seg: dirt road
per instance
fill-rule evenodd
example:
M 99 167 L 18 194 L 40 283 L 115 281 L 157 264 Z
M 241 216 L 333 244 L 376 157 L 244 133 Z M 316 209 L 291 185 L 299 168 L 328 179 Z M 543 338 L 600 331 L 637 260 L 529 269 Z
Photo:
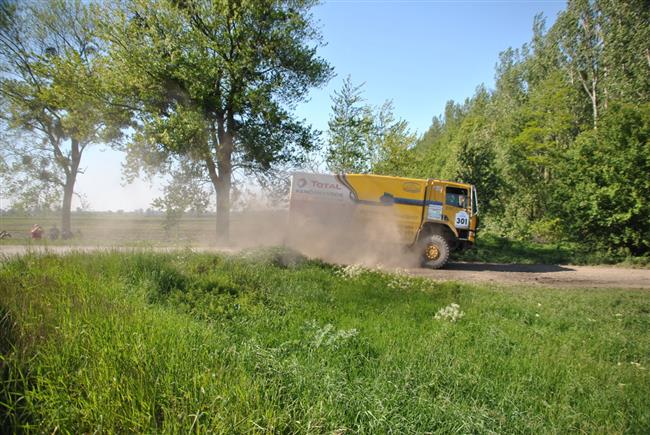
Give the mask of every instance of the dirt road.
M 650 289 L 650 269 L 633 269 L 603 266 L 541 265 L 523 265 L 480 263 L 449 263 L 444 270 L 433 270 L 418 268 L 405 269 L 409 274 L 441 281 L 455 281 L 517 285 L 525 285 L 572 288 L 629 288 Z M 77 251 L 95 251 L 105 249 L 116 249 L 126 252 L 131 252 L 139 248 L 106 248 L 86 246 L 69 247 L 65 246 L 49 246 L 47 252 L 57 254 L 62 254 Z M 43 247 L 34 247 L 5 245 L 0 247 L 0 256 L 7 256 L 22 255 L 30 249 L 37 252 L 46 252 Z M 197 251 L 217 251 L 210 248 L 196 248 Z M 175 250 L 175 248 L 156 248 L 157 251 Z
M 650 289 L 650 269 L 635 269 L 601 266 L 543 265 L 492 264 L 488 263 L 450 263 L 443 270 L 413 269 L 407 269 L 410 274 L 443 281 L 452 280 L 468 282 L 474 282 L 517 285 L 516 284 L 554 287 L 581 288 L 631 288 Z

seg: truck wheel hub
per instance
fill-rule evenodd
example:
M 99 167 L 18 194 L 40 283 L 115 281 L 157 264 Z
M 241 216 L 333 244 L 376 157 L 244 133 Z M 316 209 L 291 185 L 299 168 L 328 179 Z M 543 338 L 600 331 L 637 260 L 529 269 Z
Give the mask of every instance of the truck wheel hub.
M 425 254 L 428 260 L 435 260 L 439 258 L 440 254 L 440 252 L 438 248 L 434 245 L 428 245 L 425 251 Z

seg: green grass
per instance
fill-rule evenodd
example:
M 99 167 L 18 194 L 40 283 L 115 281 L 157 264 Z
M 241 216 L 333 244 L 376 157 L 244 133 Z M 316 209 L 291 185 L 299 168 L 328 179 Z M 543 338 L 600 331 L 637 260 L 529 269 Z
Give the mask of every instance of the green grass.
M 500 288 L 436 282 L 373 271 L 343 269 L 303 258 L 291 252 L 271 248 L 231 257 L 203 254 L 109 253 L 27 256 L 0 263 L 0 339 L 2 386 L 0 393 L 0 421 L 9 431 L 116 432 L 360 432 L 556 432 L 647 433 L 650 429 L 650 294 L 644 291 Z M 458 303 L 465 316 L 456 322 L 434 319 L 436 312 L 452 303 Z
M 512 240 L 487 233 L 480 233 L 475 248 L 454 254 L 453 259 L 462 261 L 479 262 L 529 264 L 566 264 L 587 265 L 614 264 L 629 267 L 650 267 L 650 256 L 634 257 L 613 253 L 595 251 L 575 243 L 539 243 L 524 241 Z

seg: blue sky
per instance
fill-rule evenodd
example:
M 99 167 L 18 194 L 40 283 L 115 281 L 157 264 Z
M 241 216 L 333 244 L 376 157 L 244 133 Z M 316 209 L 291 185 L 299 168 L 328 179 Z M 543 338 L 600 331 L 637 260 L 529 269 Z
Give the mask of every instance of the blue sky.
M 369 104 L 380 105 L 386 100 L 393 100 L 396 115 L 407 122 L 419 135 L 426 131 L 433 117 L 441 114 L 448 100 L 461 101 L 471 96 L 481 82 L 492 88 L 494 82 L 494 69 L 499 53 L 509 47 L 519 47 L 531 39 L 533 17 L 540 12 L 546 16 L 548 27 L 552 24 L 558 12 L 565 8 L 565 1 L 436 1 L 328 0 L 314 9 L 314 17 L 319 23 L 326 46 L 318 51 L 335 69 L 336 76 L 324 88 L 311 91 L 309 101 L 296 107 L 296 114 L 322 131 L 326 130 L 331 105 L 330 94 L 341 87 L 343 79 L 349 75 L 356 84 L 364 83 L 364 95 Z M 76 190 L 85 195 L 93 210 L 147 208 L 159 191 L 142 181 L 126 187 L 121 186 L 120 163 L 123 157 L 120 153 L 96 147 L 89 150 L 85 160 L 87 175 L 80 176 Z
M 326 130 L 331 103 L 330 96 L 333 91 L 340 88 L 345 77 L 350 75 L 354 83 L 365 83 L 365 96 L 370 104 L 378 105 L 387 100 L 393 100 L 396 114 L 408 121 L 412 128 L 421 134 L 429 127 L 432 117 L 440 114 L 448 100 L 462 101 L 473 94 L 477 86 L 484 82 L 490 88 L 494 82 L 494 69 L 499 53 L 509 47 L 518 47 L 530 40 L 535 13 L 542 12 L 550 25 L 565 5 L 564 1 L 399 1 L 330 0 L 316 8 L 315 17 L 320 21 L 322 33 L 327 44 L 319 53 L 335 67 L 336 77 L 323 89 L 312 91 L 310 103 L 300 106 L 298 113 L 309 120 L 319 129 Z

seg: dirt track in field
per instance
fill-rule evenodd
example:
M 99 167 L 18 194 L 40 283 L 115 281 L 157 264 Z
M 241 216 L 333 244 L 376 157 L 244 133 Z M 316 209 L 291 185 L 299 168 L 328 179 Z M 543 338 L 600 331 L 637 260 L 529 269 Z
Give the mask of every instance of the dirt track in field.
M 448 264 L 443 270 L 433 270 L 418 268 L 404 269 L 413 276 L 424 277 L 439 281 L 457 281 L 505 285 L 525 285 L 567 288 L 629 288 L 650 289 L 650 269 L 636 269 L 602 266 L 538 265 L 501 264 L 481 263 L 465 263 L 458 262 Z M 10 256 L 21 255 L 29 251 L 63 254 L 78 251 L 93 251 L 111 249 L 115 249 L 126 252 L 131 252 L 139 248 L 113 248 L 85 246 L 66 246 L 32 247 L 13 245 L 0 246 L 0 256 Z M 218 250 L 209 248 L 195 248 L 196 251 L 209 252 Z M 157 252 L 172 251 L 176 248 L 156 248 Z

